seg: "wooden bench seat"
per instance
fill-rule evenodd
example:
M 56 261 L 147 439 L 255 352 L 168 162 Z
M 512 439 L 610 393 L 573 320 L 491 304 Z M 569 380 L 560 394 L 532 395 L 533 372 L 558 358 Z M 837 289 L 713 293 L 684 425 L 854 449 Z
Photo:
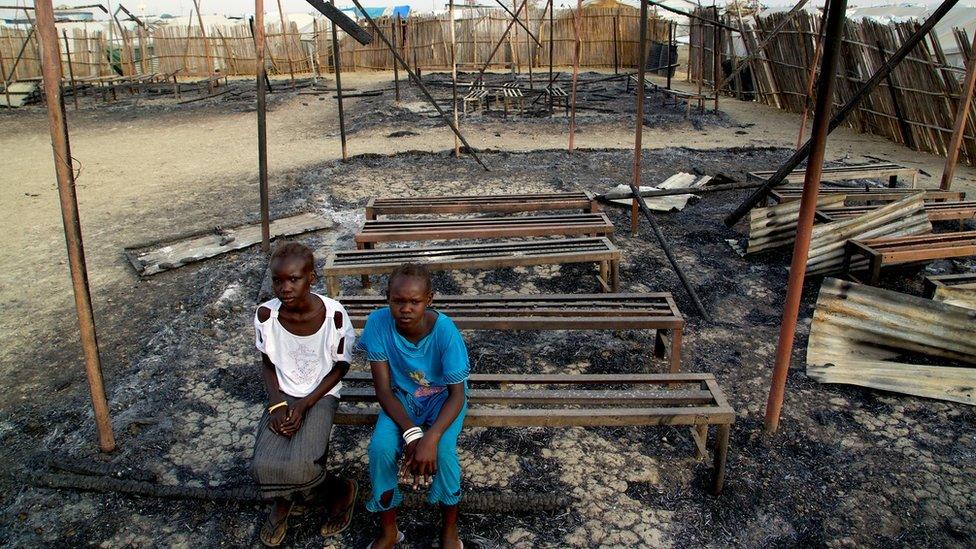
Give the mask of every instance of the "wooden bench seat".
M 942 201 L 960 201 L 965 199 L 967 193 L 960 191 L 927 190 L 910 188 L 822 188 L 818 192 L 819 196 L 831 195 L 845 195 L 845 204 L 853 204 L 871 202 L 884 202 L 900 200 L 910 194 L 917 193 L 923 193 L 923 200 L 935 202 Z M 781 187 L 771 191 L 769 197 L 780 203 L 798 201 L 802 195 L 802 187 Z
M 461 219 L 393 220 L 366 220 L 363 229 L 354 237 L 358 248 L 370 248 L 372 244 L 381 242 L 503 238 L 566 235 L 587 235 L 592 236 L 607 235 L 613 233 L 613 225 L 603 213 L 534 216 L 466 218 Z
M 399 198 L 371 198 L 366 206 L 366 219 L 375 220 L 380 215 L 439 214 L 500 213 L 530 212 L 549 210 L 580 210 L 591 213 L 599 213 L 599 207 L 590 193 L 585 191 L 578 192 L 496 195 L 473 195 Z
M 698 460 L 706 456 L 710 424 L 716 426 L 713 462 L 712 494 L 721 493 L 724 483 L 730 431 L 736 413 L 728 403 L 714 376 L 710 374 L 690 373 L 686 374 L 621 374 L 605 375 L 499 374 L 472 374 L 469 378 L 469 406 L 465 420 L 467 427 L 609 427 L 675 425 L 689 426 Z M 341 425 L 372 425 L 379 411 L 370 375 L 366 372 L 350 372 L 344 379 L 343 398 L 334 418 L 335 423 Z
M 487 106 L 489 91 L 483 86 L 473 86 L 469 91 L 462 99 L 462 107 L 463 115 L 467 117 L 469 104 L 473 104 L 475 108 L 475 112 L 482 109 Z
M 670 371 L 677 373 L 680 369 L 681 347 L 685 322 L 671 294 L 667 292 L 653 293 L 601 294 L 507 295 L 436 295 L 434 308 L 448 315 L 460 329 L 495 330 L 655 330 L 655 357 L 668 358 Z M 355 327 L 362 328 L 370 311 L 388 305 L 382 296 L 345 296 L 342 302 Z
M 918 235 L 902 237 L 889 237 L 861 240 L 851 240 L 847 242 L 845 251 L 844 268 L 852 279 L 861 282 L 853 273 L 851 267 L 855 257 L 864 258 L 868 263 L 868 274 L 864 283 L 876 285 L 880 277 L 880 271 L 883 266 L 911 263 L 976 255 L 976 231 Z
M 524 95 L 518 83 L 511 82 L 504 84 L 500 87 L 493 88 L 492 92 L 496 103 L 502 103 L 504 117 L 507 117 L 510 103 L 518 104 L 520 113 L 524 115 Z
M 591 238 L 551 239 L 466 245 L 336 251 L 328 256 L 324 271 L 329 295 L 335 297 L 339 292 L 339 277 L 360 275 L 364 286 L 369 286 L 369 276 L 390 273 L 398 266 L 408 262 L 423 263 L 432 271 L 460 269 L 492 269 L 506 267 L 596 262 L 599 266 L 599 280 L 605 290 L 616 292 L 619 287 L 619 272 L 620 250 L 606 237 Z
M 543 96 L 547 102 L 551 101 L 554 106 L 559 105 L 563 107 L 565 115 L 568 116 L 570 110 L 569 99 L 569 94 L 562 88 L 558 86 L 553 86 L 542 90 Z
M 823 168 L 821 181 L 841 181 L 859 179 L 882 179 L 887 178 L 889 182 L 889 187 L 895 188 L 899 177 L 909 178 L 911 182 L 910 187 L 915 188 L 919 171 L 914 168 L 909 168 L 892 163 L 869 163 L 865 164 L 825 167 Z M 776 172 L 773 171 L 757 171 L 747 173 L 747 181 L 759 183 L 764 182 Z M 799 168 L 788 174 L 784 181 L 791 184 L 802 184 L 805 177 L 805 168 Z
M 924 209 L 931 222 L 940 221 L 976 219 L 976 201 L 955 201 L 951 202 L 925 202 Z M 817 214 L 820 219 L 830 222 L 859 216 L 884 206 L 884 204 L 877 204 L 873 205 L 863 205 L 821 208 L 817 210 Z

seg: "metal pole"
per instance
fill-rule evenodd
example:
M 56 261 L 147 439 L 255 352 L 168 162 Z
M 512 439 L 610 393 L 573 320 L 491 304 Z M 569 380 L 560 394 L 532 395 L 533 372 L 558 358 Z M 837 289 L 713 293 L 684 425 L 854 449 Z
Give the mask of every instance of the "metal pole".
M 540 41 L 522 21 L 518 19 L 517 15 L 510 10 L 501 0 L 495 0 L 503 9 L 508 15 L 514 19 L 518 25 L 524 29 L 536 44 L 540 47 L 543 47 Z
M 393 67 L 394 79 L 395 99 L 396 103 L 400 101 L 400 93 L 397 58 L 395 52 L 397 36 L 400 30 L 399 27 L 400 17 L 398 13 L 391 21 L 391 39 L 392 43 L 391 48 L 391 52 L 393 52 Z
M 277 4 L 278 8 L 281 27 L 281 35 L 284 46 L 286 56 L 286 60 L 288 65 L 292 87 L 295 85 L 295 77 L 292 59 L 291 56 L 291 48 L 289 43 L 287 23 L 281 4 L 281 0 L 277 0 Z
M 197 15 L 198 22 L 201 28 L 201 34 L 207 66 L 208 76 L 208 89 L 210 94 L 213 95 L 213 80 L 212 80 L 214 71 L 213 62 L 211 57 L 209 44 L 206 33 L 205 27 L 203 23 L 202 16 L 200 11 L 199 0 L 193 0 Z M 262 30 L 262 38 L 263 36 L 263 28 Z
M 358 0 L 352 0 L 354 4 L 363 14 L 367 22 L 373 29 L 376 34 L 394 54 L 396 61 L 402 64 L 408 75 L 420 89 L 429 103 L 433 106 L 440 116 L 445 121 L 455 134 L 465 146 L 472 156 L 486 171 L 489 170 L 478 155 L 475 148 L 468 143 L 458 128 L 453 122 L 452 118 L 446 114 L 430 93 L 428 89 L 421 80 L 409 67 L 406 63 L 395 50 L 390 42 L 369 14 L 365 12 Z
M 494 56 L 497 52 L 508 36 L 517 19 L 517 16 L 524 8 L 528 0 L 523 0 L 516 10 L 516 15 L 508 24 L 505 30 L 502 34 L 501 37 L 489 55 L 485 63 L 479 71 L 477 81 L 481 81 L 484 73 L 490 65 Z
M 672 65 L 674 64 L 674 60 L 672 57 L 672 51 L 674 47 L 674 40 L 675 26 L 674 22 L 669 20 L 668 25 L 668 44 L 666 76 L 666 88 L 670 90 L 671 89 L 672 73 Z
M 453 118 L 455 125 L 459 127 L 458 103 L 457 90 L 457 72 L 456 49 L 455 21 L 454 0 L 450 0 L 449 5 L 449 17 L 451 48 L 450 50 L 452 70 L 452 104 Z M 460 158 L 460 143 L 456 135 L 454 137 L 454 151 L 455 157 Z
M 777 431 L 784 397 L 786 380 L 790 364 L 811 238 L 829 128 L 829 118 L 833 97 L 833 88 L 840 52 L 846 17 L 847 0 L 830 0 L 827 7 L 828 11 L 824 43 L 825 47 L 818 85 L 812 129 L 812 147 L 805 175 L 795 242 L 778 342 L 776 357 L 766 409 L 765 432 L 770 433 Z
M 819 63 L 823 48 L 823 39 L 825 30 L 826 16 L 827 12 L 825 8 L 821 17 L 818 32 L 817 42 L 812 62 L 810 68 L 804 102 L 804 108 L 801 117 L 801 122 L 796 146 L 799 148 L 803 141 L 810 104 L 812 99 L 813 89 L 816 79 L 816 67 Z
M 335 72 L 336 88 L 336 93 L 340 134 L 342 157 L 344 162 L 348 160 L 347 142 L 344 119 L 343 100 L 341 80 L 341 65 L 339 47 L 336 25 L 330 21 L 332 41 L 333 59 Z M 336 0 L 331 0 L 331 4 L 334 6 Z
M 642 141 L 644 114 L 646 54 L 645 46 L 647 31 L 647 2 L 641 2 L 639 27 L 638 58 L 638 80 L 636 94 L 636 123 L 632 182 L 631 186 L 635 193 L 631 206 L 631 232 L 635 237 L 638 232 L 638 204 L 642 201 L 639 194 L 641 179 Z
M 720 87 L 723 83 L 720 81 L 721 67 L 721 54 L 722 50 L 721 41 L 721 29 L 716 23 L 713 27 L 713 67 L 714 109 L 716 113 L 719 111 L 719 103 Z M 714 16 L 717 24 L 719 17 L 719 12 L 713 3 Z
M 842 123 L 864 97 L 871 93 L 884 78 L 916 47 L 949 10 L 957 4 L 959 0 L 945 0 L 926 20 L 872 76 L 831 118 L 827 131 L 828 135 Z M 733 226 L 753 207 L 765 198 L 769 190 L 781 184 L 785 177 L 803 161 L 810 153 L 812 140 L 809 140 L 790 157 L 765 184 L 754 192 L 732 213 L 725 220 L 726 226 Z M 821 80 L 825 78 L 821 71 Z
M 976 85 L 976 35 L 974 35 L 972 48 L 974 52 L 968 62 L 966 75 L 957 107 L 953 134 L 947 151 L 947 155 L 940 185 L 940 190 L 950 190 L 959 155 L 959 150 L 962 143 L 973 96 Z
M 262 234 L 262 250 L 266 253 L 270 252 L 269 188 L 268 183 L 267 138 L 266 111 L 266 97 L 265 82 L 266 78 L 265 51 L 264 0 L 255 0 L 255 11 L 254 34 L 256 53 L 257 109 L 258 146 L 259 166 L 259 186 Z
M 548 38 L 549 42 L 548 47 L 549 59 L 548 84 L 547 88 L 548 92 L 549 108 L 550 116 L 552 116 L 554 111 L 554 103 L 552 90 L 553 86 L 553 73 L 554 33 L 555 29 L 554 24 L 554 0 L 549 0 L 548 4 L 549 16 L 549 33 Z
M 99 447 L 102 452 L 111 452 L 116 448 L 102 376 L 96 331 L 92 308 L 77 200 L 64 103 L 61 88 L 62 71 L 60 61 L 60 50 L 51 0 L 37 0 L 35 14 L 38 34 L 42 51 L 41 58 L 44 94 L 46 101 L 63 223 L 80 336 L 99 441 Z
M 79 110 L 77 89 L 73 71 L 70 49 L 70 44 L 65 29 L 62 29 L 62 34 L 64 38 L 65 45 L 65 49 L 67 57 L 69 73 L 72 89 L 72 95 L 74 107 L 76 111 Z
M 577 87 L 581 50 L 580 27 L 580 21 L 582 5 L 582 0 L 577 0 L 577 11 L 573 14 L 574 34 L 574 53 L 573 76 L 571 90 L 571 111 L 569 129 L 569 137 L 568 150 L 572 151 L 574 148 L 576 103 L 577 97 Z
M 619 74 L 618 33 L 617 25 L 618 23 L 618 19 L 616 15 L 612 19 L 613 29 L 612 35 L 613 41 L 613 52 L 614 74 Z

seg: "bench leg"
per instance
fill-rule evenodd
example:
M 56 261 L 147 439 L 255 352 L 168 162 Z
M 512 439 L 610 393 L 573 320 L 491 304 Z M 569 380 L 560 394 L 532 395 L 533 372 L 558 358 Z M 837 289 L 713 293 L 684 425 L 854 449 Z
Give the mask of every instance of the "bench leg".
M 703 460 L 707 455 L 708 424 L 704 424 L 702 425 L 696 425 L 691 428 L 691 434 L 693 441 L 695 444 L 695 460 Z
M 882 259 L 880 254 L 875 254 L 870 258 L 869 271 L 869 285 L 875 286 L 879 283 L 881 267 L 882 267 Z
M 599 264 L 599 275 L 598 275 L 601 279 L 601 286 L 603 289 L 602 291 L 606 292 L 610 287 L 610 270 L 609 261 L 600 261 Z
M 339 283 L 337 278 L 332 276 L 327 276 L 327 293 L 329 298 L 334 298 L 338 295 L 339 289 Z
M 714 457 L 714 465 L 712 495 L 720 495 L 724 486 L 728 449 L 731 424 L 718 425 Z
M 610 263 L 610 283 L 611 291 L 615 293 L 619 291 L 619 260 L 611 260 Z
M 678 373 L 681 369 L 681 350 L 683 335 L 683 328 L 678 328 L 671 331 L 670 367 L 670 373 Z
M 888 187 L 891 188 L 896 188 L 897 186 L 898 180 L 898 176 L 896 175 L 891 175 L 890 177 L 889 175 L 889 180 Z
M 666 354 L 667 343 L 665 334 L 665 330 L 659 329 L 655 331 L 654 357 L 661 359 L 665 358 Z
M 370 283 L 369 276 L 364 274 L 365 275 L 361 275 L 361 287 L 365 289 L 370 288 Z M 357 249 L 373 249 L 373 244 L 371 243 L 357 243 Z

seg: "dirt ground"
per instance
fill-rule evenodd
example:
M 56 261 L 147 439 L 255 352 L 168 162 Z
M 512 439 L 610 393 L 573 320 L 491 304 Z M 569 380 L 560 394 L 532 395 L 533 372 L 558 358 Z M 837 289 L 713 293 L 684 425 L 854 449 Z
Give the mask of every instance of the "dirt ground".
M 803 375 L 805 336 L 819 281 L 808 283 L 782 427 L 776 437 L 761 437 L 762 414 L 784 290 L 786 253 L 742 260 L 724 242 L 743 233 L 720 222 L 745 193 L 709 196 L 682 212 L 658 218 L 717 322 L 701 322 L 648 230 L 632 239 L 623 211 L 610 210 L 625 257 L 621 275 L 625 291 L 672 291 L 690 320 L 684 345 L 686 370 L 715 372 L 740 416 L 733 432 L 727 489 L 719 499 L 705 496 L 709 465 L 693 460 L 688 435 L 679 429 L 467 430 L 460 442 L 466 483 L 471 490 L 569 493 L 573 503 L 559 513 L 465 515 L 463 528 L 499 546 L 902 545 L 967 546 L 976 541 L 974 483 L 975 413 L 965 406 L 815 383 Z M 240 486 L 249 482 L 246 466 L 263 398 L 251 342 L 250 318 L 264 274 L 264 260 L 256 248 L 140 280 L 122 256 L 122 248 L 174 235 L 257 220 L 256 118 L 247 95 L 176 105 L 171 99 L 69 110 L 69 126 L 99 339 L 119 449 L 106 463 L 148 470 L 167 484 Z M 0 143 L 5 149 L 0 197 L 12 209 L 0 221 L 0 299 L 4 302 L 0 434 L 0 542 L 11 545 L 66 544 L 136 545 L 255 544 L 260 506 L 160 500 L 36 488 L 25 477 L 37 452 L 94 458 L 94 435 L 77 333 L 44 110 L 0 111 Z M 348 101 L 350 163 L 341 164 L 336 111 L 332 96 L 296 91 L 272 94 L 268 119 L 272 215 L 315 209 L 335 216 L 338 228 L 303 239 L 316 247 L 321 262 L 330 248 L 348 248 L 369 196 L 608 189 L 629 179 L 634 115 L 580 111 L 575 154 L 566 154 L 566 118 L 477 116 L 461 121 L 471 145 L 485 151 L 486 173 L 469 158 L 453 160 L 451 131 L 433 121 L 415 89 L 405 86 L 402 104 L 393 106 L 392 93 Z M 644 182 L 657 183 L 679 170 L 744 176 L 744 171 L 776 168 L 795 144 L 798 118 L 763 106 L 723 98 L 722 113 L 686 121 L 654 103 L 644 128 Z M 620 372 L 663 368 L 648 361 L 651 334 L 636 332 L 550 334 L 467 333 L 475 371 Z M 581 291 L 590 270 L 577 266 L 441 274 L 436 282 L 441 293 Z M 870 156 L 923 169 L 920 186 L 936 186 L 943 159 L 905 149 L 876 137 L 839 128 L 830 139 L 827 160 L 857 162 Z M 339 428 L 333 438 L 332 467 L 367 484 L 364 463 L 368 429 Z M 408 512 L 404 527 L 415 548 L 428 545 L 431 512 Z M 296 521 L 288 542 L 304 548 L 323 544 L 313 516 Z M 373 520 L 362 511 L 349 531 L 325 546 L 363 546 Z M 350 73 L 343 84 L 360 89 L 388 88 L 391 74 Z M 955 187 L 976 190 L 976 169 L 960 167 Z M 358 285 L 347 279 L 344 290 L 358 293 Z

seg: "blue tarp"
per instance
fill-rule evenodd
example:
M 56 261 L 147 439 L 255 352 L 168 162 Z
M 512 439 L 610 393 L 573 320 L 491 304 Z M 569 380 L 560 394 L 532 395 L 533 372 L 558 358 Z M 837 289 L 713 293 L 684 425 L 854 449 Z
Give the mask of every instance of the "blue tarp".
M 410 10 L 410 6 L 404 5 L 402 6 L 378 7 L 366 7 L 365 11 L 370 17 L 375 19 L 380 17 L 391 16 L 398 16 L 404 20 L 408 17 Z M 365 19 L 363 13 L 356 7 L 341 8 L 341 11 L 346 12 L 352 19 Z

